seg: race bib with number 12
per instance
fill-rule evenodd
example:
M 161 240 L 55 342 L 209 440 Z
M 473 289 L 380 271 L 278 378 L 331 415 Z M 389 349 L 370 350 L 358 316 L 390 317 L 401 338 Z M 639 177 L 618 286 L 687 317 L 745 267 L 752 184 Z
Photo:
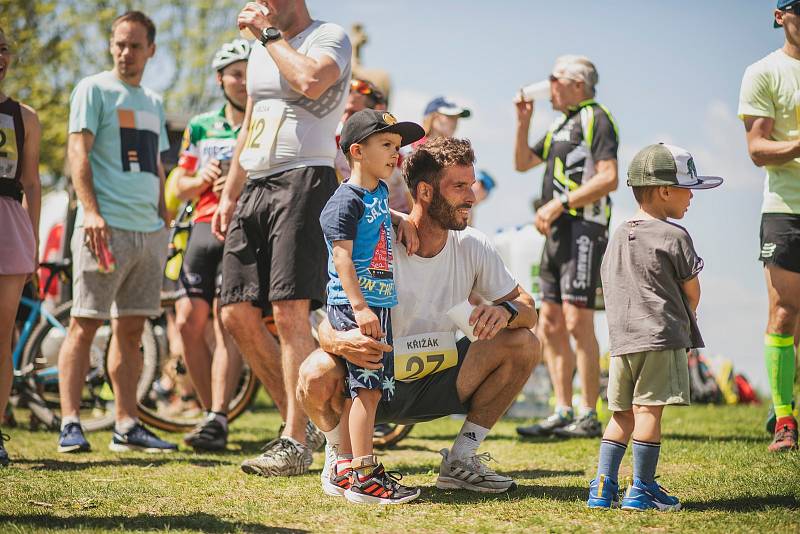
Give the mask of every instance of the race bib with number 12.
M 393 345 L 394 349 L 394 372 L 396 380 L 407 382 L 414 381 L 424 377 L 456 366 L 458 362 L 458 353 L 453 332 L 436 332 L 403 337 L 394 339 Z
M 283 101 L 275 100 L 262 100 L 255 104 L 251 115 L 247 138 L 239 160 L 242 167 L 249 173 L 263 171 L 269 169 L 276 139 L 285 115 L 286 105 Z

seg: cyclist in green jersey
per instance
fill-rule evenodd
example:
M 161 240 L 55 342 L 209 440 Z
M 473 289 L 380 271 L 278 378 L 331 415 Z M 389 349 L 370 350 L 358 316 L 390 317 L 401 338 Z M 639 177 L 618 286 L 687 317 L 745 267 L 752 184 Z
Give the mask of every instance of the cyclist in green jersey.
M 219 201 L 218 194 L 224 185 L 237 136 L 244 117 L 246 101 L 246 73 L 251 44 L 241 38 L 225 44 L 216 52 L 212 64 L 217 73 L 217 81 L 227 101 L 222 108 L 195 116 L 190 121 L 185 130 L 175 184 L 178 197 L 182 200 L 197 200 L 192 230 L 185 254 L 180 279 L 184 295 L 176 301 L 176 322 L 183 342 L 185 363 L 203 408 L 208 412 L 208 417 L 183 439 L 186 444 L 200 450 L 223 450 L 227 443 L 227 407 L 239 377 L 242 363 L 241 357 L 219 320 L 216 299 L 219 287 L 221 261 L 224 244 L 212 235 L 210 223 Z M 215 347 L 212 355 L 207 343 L 205 333 L 212 311 Z
M 599 349 L 594 330 L 593 311 L 601 307 L 599 269 L 608 239 L 607 231 L 610 214 L 610 193 L 617 188 L 617 164 L 618 132 L 612 116 L 606 108 L 594 100 L 597 70 L 587 58 L 579 56 L 559 57 L 549 78 L 552 106 L 563 113 L 533 148 L 527 144 L 534 103 L 521 99 L 517 104 L 518 123 L 516 140 L 515 163 L 517 171 L 526 171 L 542 163 L 546 165 L 542 187 L 541 206 L 536 212 L 535 226 L 546 238 L 540 269 L 543 298 L 541 305 L 541 338 L 556 397 L 556 413 L 540 424 L 517 429 L 522 436 L 558 435 L 562 437 L 599 437 L 602 432 L 595 408 L 599 392 Z M 574 419 L 572 405 L 572 379 L 576 364 L 581 379 L 582 401 L 578 418 Z M 575 351 L 571 349 L 570 338 L 574 339 Z
M 793 393 L 797 348 L 800 337 L 800 0 L 779 0 L 774 15 L 774 26 L 783 28 L 785 39 L 784 46 L 746 68 L 742 83 L 738 113 L 745 126 L 749 154 L 755 165 L 766 168 L 766 175 L 760 232 L 760 259 L 764 265 L 769 301 L 769 318 L 765 338 L 765 357 L 776 420 L 773 440 L 768 450 L 775 452 L 798 448 L 798 426 L 792 412 Z

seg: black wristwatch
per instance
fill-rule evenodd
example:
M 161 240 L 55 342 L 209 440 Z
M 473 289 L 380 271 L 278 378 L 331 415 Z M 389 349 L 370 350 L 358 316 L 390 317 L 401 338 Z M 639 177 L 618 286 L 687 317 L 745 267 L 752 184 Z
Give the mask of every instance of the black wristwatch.
M 515 305 L 508 301 L 505 301 L 498 304 L 500 306 L 506 309 L 511 315 L 507 323 L 507 326 L 511 324 L 515 320 L 519 314 L 518 310 Z
M 558 198 L 561 204 L 565 211 L 570 209 L 569 206 L 569 197 L 568 193 L 561 193 Z
M 282 35 L 278 29 L 274 27 L 269 27 L 264 29 L 263 28 L 260 38 L 260 40 L 263 46 L 266 46 L 269 42 L 281 39 Z

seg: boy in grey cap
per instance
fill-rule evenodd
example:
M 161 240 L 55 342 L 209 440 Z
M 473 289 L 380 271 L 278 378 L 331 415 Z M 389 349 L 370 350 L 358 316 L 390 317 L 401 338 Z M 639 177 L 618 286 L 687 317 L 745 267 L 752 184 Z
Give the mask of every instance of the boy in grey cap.
M 657 144 L 642 149 L 634 158 L 628 171 L 628 182 L 639 205 L 637 215 L 617 228 L 610 241 L 601 268 L 612 356 L 609 373 L 608 402 L 613 415 L 601 442 L 597 475 L 591 482 L 588 503 L 589 508 L 619 508 L 618 471 L 629 441 L 633 437 L 633 482 L 620 506 L 627 510 L 680 510 L 680 501 L 654 481 L 660 449 L 662 412 L 665 405 L 686 405 L 690 404 L 687 349 L 704 346 L 694 315 L 701 295 L 698 277 L 704 262 L 696 253 L 690 236 L 684 228 L 667 220 L 683 218 L 693 195 L 691 190 L 717 187 L 723 180 L 718 177 L 698 176 L 692 156 L 685 150 L 671 145 Z

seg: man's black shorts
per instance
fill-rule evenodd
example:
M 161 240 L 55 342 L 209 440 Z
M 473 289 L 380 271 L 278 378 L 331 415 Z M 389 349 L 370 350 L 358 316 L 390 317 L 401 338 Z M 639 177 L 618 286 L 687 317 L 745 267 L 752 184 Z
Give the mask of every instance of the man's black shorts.
M 576 306 L 592 309 L 602 309 L 602 299 L 597 296 L 602 294 L 600 275 L 600 268 L 608 241 L 608 232 L 606 227 L 600 224 L 570 217 L 562 216 L 551 226 L 551 233 L 546 240 L 540 265 L 540 272 L 542 295 L 543 300 L 558 303 L 567 302 Z
M 772 264 L 789 271 L 800 273 L 800 215 L 790 214 L 766 213 L 762 215 L 760 230 L 760 239 L 761 249 L 759 259 L 765 264 Z
M 310 299 L 313 310 L 323 305 L 327 280 L 327 251 L 319 221 L 320 213 L 338 185 L 334 168 L 317 166 L 295 169 L 263 178 L 249 180 L 240 199 L 226 236 L 222 264 L 223 279 L 220 300 L 222 305 L 248 301 L 265 310 L 271 301 Z
M 184 254 L 180 279 L 183 290 L 183 295 L 193 298 L 200 298 L 212 304 L 214 299 L 218 294 L 221 278 L 221 267 L 224 243 L 216 238 L 211 231 L 211 224 L 207 222 L 202 222 L 193 224 L 186 250 Z
M 454 414 L 466 414 L 469 409 L 469 403 L 462 403 L 459 399 L 456 385 L 458 376 L 470 345 L 469 339 L 465 337 L 457 342 L 458 362 L 456 366 L 411 382 L 395 381 L 395 394 L 390 402 L 383 400 L 379 403 L 376 415 L 376 423 L 386 423 L 411 424 L 428 421 Z

